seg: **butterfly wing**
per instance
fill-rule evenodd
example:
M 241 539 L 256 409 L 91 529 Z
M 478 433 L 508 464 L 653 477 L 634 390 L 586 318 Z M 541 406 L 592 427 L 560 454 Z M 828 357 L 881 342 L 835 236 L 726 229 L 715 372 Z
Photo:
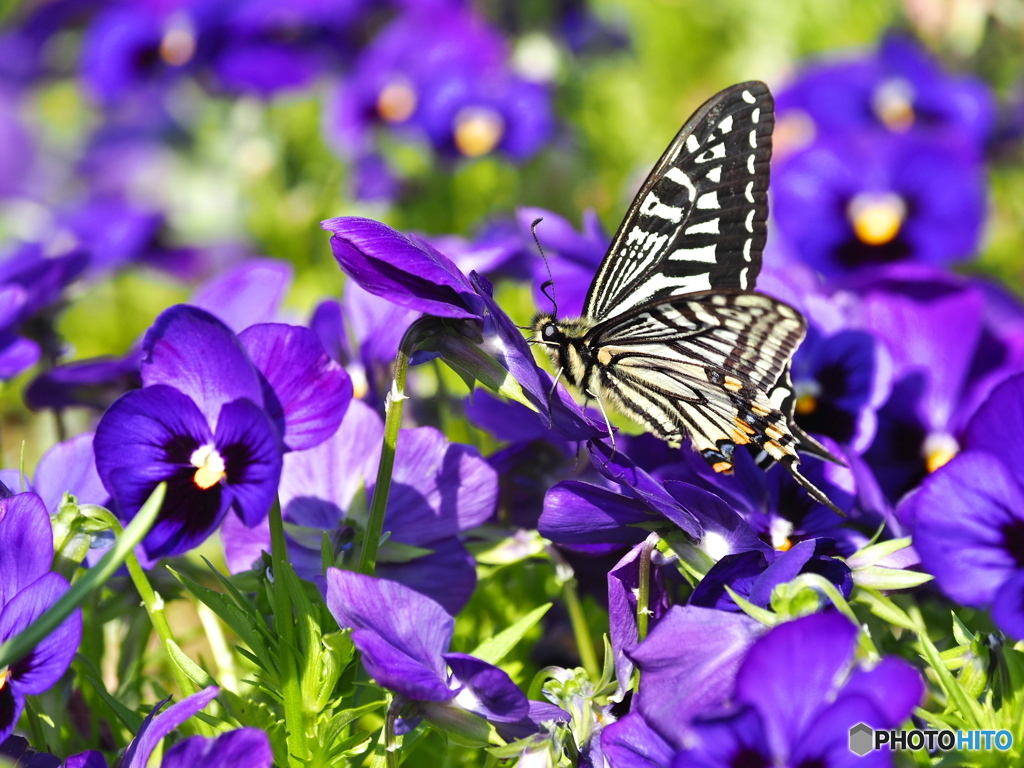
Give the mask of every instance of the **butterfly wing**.
M 740 445 L 754 445 L 785 466 L 818 501 L 838 511 L 825 495 L 799 473 L 797 451 L 807 437 L 793 425 L 778 384 L 786 379 L 790 360 L 805 335 L 806 323 L 798 311 L 768 296 L 751 292 L 729 291 L 700 293 L 642 305 L 596 325 L 583 340 L 592 350 L 600 377 L 600 394 L 627 415 L 670 442 L 679 442 L 688 434 L 696 449 L 719 471 L 730 471 L 734 449 Z
M 645 181 L 618 230 L 590 288 L 584 307 L 584 316 L 597 320 L 610 318 L 651 301 L 707 290 L 748 290 L 754 287 L 766 238 L 767 196 L 775 104 L 766 84 L 754 81 L 734 85 L 711 98 L 687 121 Z

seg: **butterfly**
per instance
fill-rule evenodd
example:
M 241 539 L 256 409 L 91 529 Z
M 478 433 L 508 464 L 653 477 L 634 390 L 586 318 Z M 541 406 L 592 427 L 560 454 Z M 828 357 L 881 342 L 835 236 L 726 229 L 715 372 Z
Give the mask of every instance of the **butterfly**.
M 560 376 L 602 407 L 607 404 L 674 445 L 686 437 L 716 472 L 732 472 L 737 446 L 754 446 L 763 469 L 779 461 L 814 499 L 843 515 L 825 494 L 799 472 L 799 451 L 842 464 L 824 447 L 793 422 L 794 397 L 789 372 L 790 360 L 806 334 L 806 321 L 795 308 L 754 290 L 765 244 L 774 101 L 765 83 L 751 81 L 729 87 L 709 99 L 690 117 L 662 155 L 632 203 L 591 283 L 580 319 L 559 319 L 556 313 L 539 313 L 532 322 L 532 342 L 543 346 Z

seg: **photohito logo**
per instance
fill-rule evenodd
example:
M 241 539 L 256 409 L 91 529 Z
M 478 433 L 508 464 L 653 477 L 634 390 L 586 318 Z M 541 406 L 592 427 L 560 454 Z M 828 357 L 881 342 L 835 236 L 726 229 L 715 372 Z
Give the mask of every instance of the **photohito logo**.
M 925 749 L 929 752 L 959 750 L 957 751 L 1008 750 L 1013 744 L 1013 735 L 1007 730 L 975 730 L 959 731 L 930 729 L 922 730 L 876 730 L 863 723 L 859 723 L 849 729 L 849 750 L 860 757 L 888 745 L 891 749 L 915 751 Z

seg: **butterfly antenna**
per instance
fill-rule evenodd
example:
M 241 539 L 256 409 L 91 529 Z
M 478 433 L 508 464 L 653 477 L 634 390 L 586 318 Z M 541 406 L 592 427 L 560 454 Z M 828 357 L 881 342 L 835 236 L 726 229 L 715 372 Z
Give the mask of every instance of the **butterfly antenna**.
M 558 315 L 557 304 L 554 293 L 554 282 L 550 264 L 547 259 L 539 240 L 537 233 L 537 227 L 544 219 L 538 218 L 531 223 L 531 233 L 540 254 L 545 264 L 549 279 L 542 284 L 541 291 L 552 303 L 552 313 L 557 319 Z M 550 293 L 547 291 L 550 287 Z

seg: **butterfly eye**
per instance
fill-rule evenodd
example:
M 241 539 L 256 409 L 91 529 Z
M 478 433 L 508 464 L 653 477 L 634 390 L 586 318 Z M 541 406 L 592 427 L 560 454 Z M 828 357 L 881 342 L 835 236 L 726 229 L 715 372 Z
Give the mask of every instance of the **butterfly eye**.
M 549 324 L 544 327 L 542 332 L 545 339 L 550 340 L 555 338 L 557 334 L 557 329 L 553 324 Z

